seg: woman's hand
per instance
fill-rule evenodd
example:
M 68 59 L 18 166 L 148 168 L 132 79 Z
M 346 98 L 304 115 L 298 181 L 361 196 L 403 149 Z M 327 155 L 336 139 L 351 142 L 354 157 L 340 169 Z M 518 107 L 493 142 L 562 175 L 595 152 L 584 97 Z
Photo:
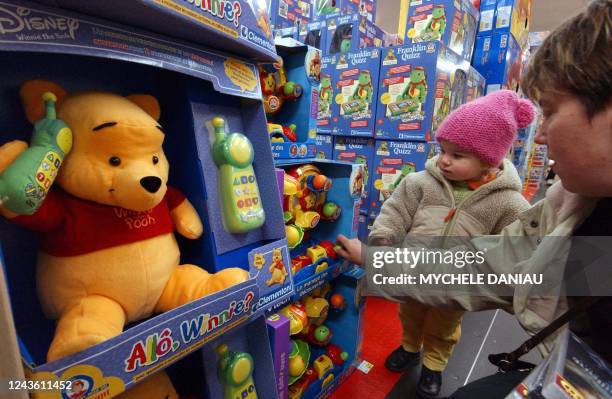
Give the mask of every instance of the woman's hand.
M 362 250 L 362 244 L 357 238 L 350 239 L 341 234 L 339 234 L 336 240 L 337 245 L 336 249 L 336 253 L 342 257 L 357 265 L 363 265 Z

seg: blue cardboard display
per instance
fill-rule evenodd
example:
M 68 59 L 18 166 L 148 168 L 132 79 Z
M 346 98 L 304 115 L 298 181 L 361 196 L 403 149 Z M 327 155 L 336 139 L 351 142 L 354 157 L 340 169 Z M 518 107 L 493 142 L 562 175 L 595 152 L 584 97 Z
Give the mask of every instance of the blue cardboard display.
M 494 33 L 511 33 L 519 45 L 523 50 L 529 46 L 529 29 L 532 0 L 484 0 L 481 4 L 481 19 L 479 25 L 478 35 L 490 35 Z
M 231 53 L 251 59 L 264 62 L 274 62 L 276 58 L 270 23 L 264 3 L 252 0 L 220 0 L 198 1 L 168 0 L 137 0 L 133 1 L 117 0 L 36 0 L 47 5 L 69 9 L 85 14 L 101 17 L 113 21 L 195 43 L 219 50 L 226 53 Z
M 464 95 L 464 99 L 463 104 L 473 100 L 483 96 L 486 90 L 486 79 L 474 68 L 471 65 L 469 68 L 467 80 L 467 86 Z
M 422 142 L 392 141 L 381 141 L 377 140 L 376 145 L 372 175 L 371 192 L 369 196 L 370 200 L 370 212 L 374 214 L 378 213 L 384 201 L 389 198 L 395 188 L 406 174 L 417 172 L 424 170 L 426 160 L 428 156 L 430 144 Z
M 333 16 L 353 14 L 358 14 L 366 17 L 368 21 L 373 22 L 375 21 L 376 9 L 376 0 L 335 0 L 335 4 L 330 0 L 312 0 L 315 11 L 315 20 L 323 20 Z
M 480 17 L 477 35 L 488 35 L 492 34 L 495 26 L 495 13 L 497 6 L 497 0 L 481 0 L 480 9 Z
M 352 51 L 357 51 L 358 49 L 372 47 L 382 47 L 385 32 L 374 24 L 358 14 L 348 14 L 327 18 L 326 23 L 325 44 L 322 49 L 324 55 L 330 55 Z
M 288 277 L 283 283 L 265 284 L 270 279 L 269 266 L 279 255 L 285 265 L 290 265 L 276 185 L 261 184 L 274 176 L 273 160 L 265 130 L 265 118 L 257 85 L 257 73 L 254 65 L 165 38 L 68 12 L 20 1 L 3 1 L 2 8 L 15 18 L 25 17 L 54 21 L 23 42 L 23 33 L 6 31 L 1 34 L 0 50 L 13 61 L 0 64 L 0 71 L 5 78 L 0 86 L 0 103 L 8 116 L 2 121 L 1 143 L 16 139 L 29 140 L 31 126 L 25 119 L 18 100 L 17 89 L 27 79 L 38 78 L 54 80 L 69 92 L 80 90 L 103 90 L 121 94 L 150 93 L 159 100 L 162 112 L 161 122 L 166 133 L 164 148 L 171 165 L 169 183 L 183 191 L 193 204 L 203 221 L 205 234 L 199 240 L 179 240 L 181 263 L 193 263 L 214 271 L 230 266 L 240 266 L 250 271 L 250 279 L 238 285 L 128 327 L 123 333 L 98 345 L 50 363 L 43 361 L 54 331 L 54 322 L 45 319 L 35 294 L 36 241 L 34 234 L 17 227 L 4 220 L 0 221 L 0 235 L 6 258 L 6 274 L 24 361 L 32 378 L 65 381 L 83 374 L 90 379 L 89 386 L 100 394 L 115 394 L 132 386 L 135 382 L 198 349 L 217 335 L 247 321 L 291 297 L 293 293 L 292 281 Z M 254 170 L 260 181 L 260 193 L 267 220 L 263 227 L 247 235 L 233 236 L 225 232 L 220 216 L 216 168 L 212 162 L 209 135 L 205 124 L 216 114 L 226 118 L 229 130 L 243 132 L 255 147 Z M 155 356 L 145 349 L 157 344 L 164 345 Z
M 368 213 L 361 212 L 359 216 L 359 224 L 358 237 L 360 241 L 367 244 L 370 231 L 374 222 L 376 215 Z
M 383 50 L 379 81 L 378 99 L 375 136 L 378 139 L 409 140 L 430 141 L 434 136 L 434 132 L 442 121 L 450 112 L 463 103 L 469 64 L 456 54 L 439 42 L 430 42 L 391 48 Z
M 333 160 L 333 151 L 334 147 L 333 142 L 333 136 L 324 134 L 317 134 L 315 138 L 316 144 L 316 154 L 315 158 L 320 159 L 324 159 Z
M 302 24 L 299 28 L 297 40 L 307 45 L 321 50 L 325 42 L 326 26 L 327 24 L 325 20 L 321 21 L 310 22 L 306 24 Z
M 495 33 L 491 35 L 484 35 L 477 38 L 473 62 L 474 67 L 486 80 L 486 94 L 502 89 L 518 90 L 522 60 L 520 47 L 514 38 L 510 33 Z
M 372 137 L 375 125 L 378 87 L 381 51 L 375 48 L 354 51 L 337 55 L 338 59 L 335 64 L 334 79 L 335 88 L 337 93 L 333 98 L 336 106 L 332 107 L 332 117 L 336 124 L 337 129 L 331 132 L 334 134 L 348 136 L 357 136 Z
M 321 59 L 321 80 L 318 100 L 317 117 L 317 133 L 330 135 L 337 132 L 337 128 L 336 121 L 333 117 L 338 106 L 335 101 L 335 97 L 337 93 L 336 84 L 335 67 L 337 60 L 337 56 L 328 56 L 324 55 Z
M 333 159 L 335 160 L 363 165 L 364 170 L 363 177 L 363 187 L 360 204 L 360 212 L 367 212 L 369 208 L 368 194 L 370 193 L 371 178 L 370 178 L 374 160 L 374 156 L 375 144 L 373 138 L 345 137 L 337 136 L 334 139 L 334 152 Z
M 404 44 L 413 44 L 438 40 L 442 42 L 449 48 L 470 62 L 472 57 L 479 16 L 478 10 L 473 5 L 471 0 L 410 0 L 408 12 L 407 31 L 404 40 Z
M 274 29 L 274 38 L 275 42 L 279 39 L 289 38 L 294 40 L 298 40 L 298 28 L 296 27 L 287 27 L 289 28 Z
M 282 107 L 278 113 L 268 116 L 269 133 L 272 124 L 281 125 L 277 129 L 294 125 L 297 138 L 295 142 L 287 140 L 280 142 L 273 140 L 272 145 L 272 152 L 275 159 L 297 159 L 314 158 L 316 154 L 315 138 L 316 132 L 316 122 L 321 71 L 321 60 L 320 51 L 314 48 L 306 46 L 294 41 L 284 39 L 277 41 L 277 53 L 282 57 L 287 79 L 301 85 L 302 93 L 300 97 L 294 100 L 284 101 Z
M 267 0 L 268 6 L 267 10 L 270 20 L 273 29 L 280 29 L 299 26 L 307 23 L 311 21 L 313 17 L 314 11 L 310 1 L 298 0 Z

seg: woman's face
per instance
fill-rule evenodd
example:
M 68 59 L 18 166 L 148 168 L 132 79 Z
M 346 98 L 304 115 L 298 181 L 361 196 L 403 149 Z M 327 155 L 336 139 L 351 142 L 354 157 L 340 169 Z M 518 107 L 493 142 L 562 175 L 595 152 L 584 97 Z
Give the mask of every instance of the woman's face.
M 548 145 L 548 156 L 555 161 L 554 170 L 560 177 L 565 188 L 570 191 L 579 194 L 592 197 L 612 197 L 612 103 L 589 120 L 585 108 L 577 97 L 569 95 L 548 94 L 541 97 L 540 104 L 544 116 L 535 138 L 535 143 Z

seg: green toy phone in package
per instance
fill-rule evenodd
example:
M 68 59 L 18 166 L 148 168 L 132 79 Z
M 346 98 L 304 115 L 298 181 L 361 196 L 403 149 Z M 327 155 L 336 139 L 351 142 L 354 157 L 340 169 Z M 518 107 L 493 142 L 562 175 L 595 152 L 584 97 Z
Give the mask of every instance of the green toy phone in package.
M 31 141 L 30 147 L 22 152 L 0 175 L 0 198 L 3 206 L 12 212 L 22 215 L 30 215 L 35 213 L 45 198 L 56 177 L 65 156 L 72 149 L 72 130 L 61 120 L 57 119 L 55 104 L 57 100 L 53 93 L 45 92 L 42 96 L 45 106 L 45 117 L 35 123 Z

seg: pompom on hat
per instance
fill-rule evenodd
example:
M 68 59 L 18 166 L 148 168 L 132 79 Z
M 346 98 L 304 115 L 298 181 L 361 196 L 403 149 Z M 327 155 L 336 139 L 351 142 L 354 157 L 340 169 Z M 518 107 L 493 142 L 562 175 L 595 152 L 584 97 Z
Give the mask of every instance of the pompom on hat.
M 460 106 L 447 117 L 439 127 L 436 133 L 436 141 L 446 140 L 475 155 L 492 166 L 499 166 L 510 149 L 517 135 L 518 129 L 527 127 L 535 118 L 536 110 L 530 101 L 519 98 L 515 92 L 508 90 L 499 90 Z

